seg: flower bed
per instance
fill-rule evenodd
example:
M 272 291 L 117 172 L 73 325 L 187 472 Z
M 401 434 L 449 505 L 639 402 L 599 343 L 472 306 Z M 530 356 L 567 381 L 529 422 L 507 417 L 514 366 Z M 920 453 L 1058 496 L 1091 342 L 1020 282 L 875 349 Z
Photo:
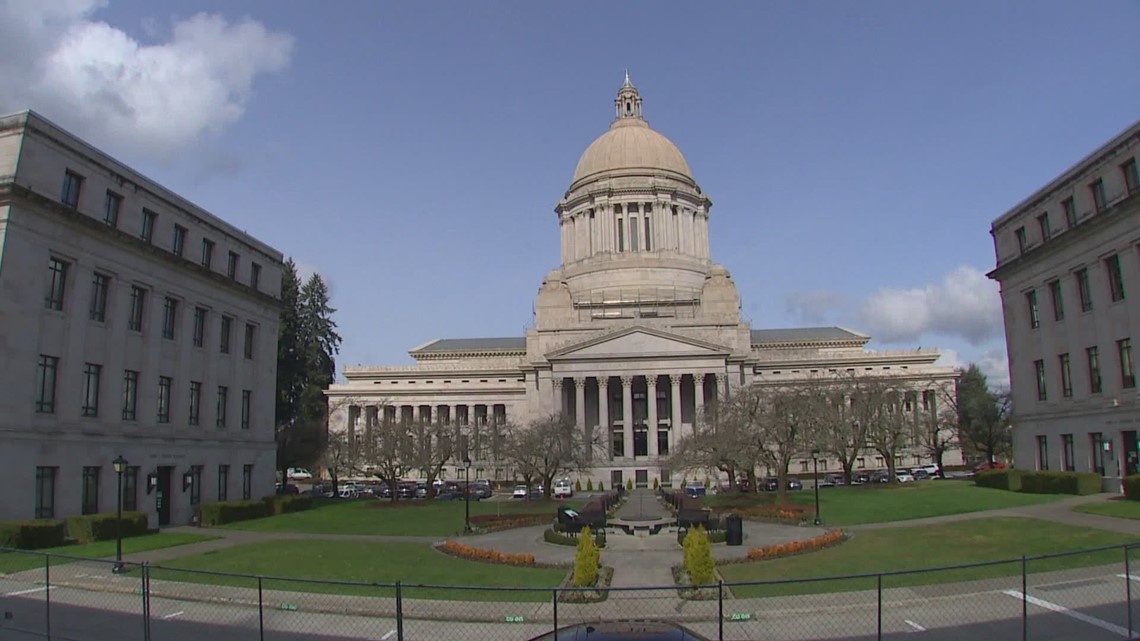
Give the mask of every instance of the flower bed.
M 746 560 L 765 560 L 779 558 L 792 555 L 820 550 L 837 544 L 846 540 L 846 534 L 839 530 L 832 530 L 824 534 L 809 539 L 793 541 L 786 543 L 770 545 L 758 548 L 749 548 Z
M 464 559 L 522 567 L 536 567 L 534 554 L 506 554 L 493 550 L 489 550 L 450 541 L 437 545 L 437 549 L 449 555 Z
M 552 517 L 545 514 L 520 514 L 498 515 L 485 514 L 487 515 L 475 515 L 470 517 L 470 523 L 481 531 L 488 532 L 537 525 L 544 525 L 551 522 Z

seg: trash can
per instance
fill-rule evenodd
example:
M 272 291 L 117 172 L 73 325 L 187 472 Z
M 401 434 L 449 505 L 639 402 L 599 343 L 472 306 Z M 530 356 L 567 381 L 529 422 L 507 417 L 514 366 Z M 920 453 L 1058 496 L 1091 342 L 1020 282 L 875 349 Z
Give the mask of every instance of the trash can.
M 677 543 L 683 545 L 684 543 L 684 539 L 687 534 L 687 528 L 683 527 L 679 527 L 677 531 Z
M 726 531 L 725 536 L 726 545 L 733 546 L 740 546 L 743 542 L 743 537 L 742 518 L 738 515 L 734 514 L 730 514 L 725 517 L 725 527 Z

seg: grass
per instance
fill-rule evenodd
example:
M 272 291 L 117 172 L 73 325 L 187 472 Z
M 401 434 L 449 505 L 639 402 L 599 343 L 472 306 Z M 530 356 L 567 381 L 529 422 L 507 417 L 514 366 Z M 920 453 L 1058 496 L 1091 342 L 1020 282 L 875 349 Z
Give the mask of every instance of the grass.
M 100 559 L 114 556 L 116 545 L 115 540 L 76 544 L 24 552 L 0 552 L 0 573 L 12 573 L 45 566 L 43 553 L 88 559 Z M 166 533 L 157 533 L 123 539 L 123 551 L 124 555 L 212 540 L 218 537 L 195 534 Z M 75 562 L 80 559 L 53 556 L 51 560 L 52 566 Z
M 405 598 L 477 601 L 550 601 L 550 588 L 557 587 L 565 577 L 568 570 L 556 568 L 524 568 L 465 560 L 444 555 L 426 544 L 363 542 L 359 541 L 277 540 L 237 546 L 174 560 L 152 570 L 151 578 L 184 582 L 253 587 L 257 584 L 248 577 L 236 577 L 180 572 L 167 568 L 174 568 L 328 581 L 393 583 L 397 582 L 451 586 L 516 587 L 545 588 L 534 592 L 483 591 L 406 587 L 403 592 Z M 393 597 L 394 588 L 265 580 L 263 589 L 362 596 Z
M 1140 519 L 1140 501 L 1136 501 L 1124 499 L 1113 499 L 1108 501 L 1078 505 L 1073 508 L 1076 511 L 1100 515 L 1129 519 Z
M 333 500 L 320 502 L 311 510 L 229 524 L 225 528 L 265 532 L 293 532 L 323 534 L 360 534 L 414 536 L 451 536 L 462 532 L 464 523 L 464 501 L 435 501 L 431 500 L 399 501 L 392 505 L 374 498 L 354 501 Z M 471 515 L 490 514 L 549 514 L 552 520 L 559 505 L 581 506 L 581 501 L 472 501 L 470 505 Z
M 939 480 L 904 484 L 853 486 L 820 489 L 820 512 L 825 525 L 836 526 L 889 522 L 1039 504 L 1072 497 L 1065 495 L 1025 494 L 975 486 L 971 481 Z M 814 491 L 806 490 L 787 493 L 789 502 L 809 506 L 814 506 Z M 721 502 L 738 500 L 732 495 L 718 495 L 705 499 L 708 504 L 715 505 Z M 757 501 L 772 501 L 773 494 L 754 494 Z
M 724 565 L 718 568 L 726 582 L 767 581 L 909 570 L 1001 560 L 1135 542 L 1134 536 L 1019 517 L 996 517 L 927 526 L 890 528 L 857 532 L 848 542 L 817 552 L 773 560 Z M 965 581 L 1020 575 L 1021 565 L 1019 561 L 991 566 L 884 577 L 883 588 Z M 738 598 L 874 589 L 876 584 L 873 578 L 732 587 L 733 592 Z M 1057 558 L 1029 561 L 1029 572 L 1042 572 L 1122 562 L 1122 550 L 1108 550 Z

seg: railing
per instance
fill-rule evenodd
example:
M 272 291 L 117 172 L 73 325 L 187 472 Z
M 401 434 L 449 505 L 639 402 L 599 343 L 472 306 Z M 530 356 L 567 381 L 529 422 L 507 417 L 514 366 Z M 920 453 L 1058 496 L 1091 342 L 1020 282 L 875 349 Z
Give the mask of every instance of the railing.
M 912 632 L 935 631 L 933 638 L 1012 639 L 1118 639 L 1133 636 L 1134 616 L 1131 555 L 1140 543 L 947 567 L 784 580 L 720 582 L 683 595 L 676 586 L 604 589 L 492 587 L 309 580 L 182 569 L 129 562 L 125 573 L 112 573 L 113 562 L 0 548 L 0 608 L 0 639 L 81 641 L 197 639 L 279 641 L 486 639 L 536 639 L 565 627 L 610 620 L 674 621 L 710 639 L 900 639 Z M 314 540 L 314 556 L 329 543 Z

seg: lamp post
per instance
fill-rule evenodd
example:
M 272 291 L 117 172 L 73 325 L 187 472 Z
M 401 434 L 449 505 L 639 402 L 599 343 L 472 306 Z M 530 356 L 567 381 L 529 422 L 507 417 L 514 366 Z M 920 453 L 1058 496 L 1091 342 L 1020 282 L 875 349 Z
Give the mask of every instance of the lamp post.
M 116 574 L 127 572 L 122 562 L 122 513 L 123 491 L 123 475 L 127 468 L 128 462 L 121 454 L 112 461 L 112 464 L 117 476 L 117 510 L 116 533 L 116 552 L 115 563 L 112 568 L 112 572 Z
M 813 460 L 814 491 L 815 511 L 814 525 L 821 525 L 819 495 L 818 466 L 818 460 L 820 453 L 820 449 L 816 448 L 811 451 L 811 455 Z
M 464 491 L 465 513 L 465 518 L 464 533 L 472 533 L 470 521 L 470 467 L 472 462 L 469 455 L 466 455 L 463 460 L 465 467 L 465 484 Z

